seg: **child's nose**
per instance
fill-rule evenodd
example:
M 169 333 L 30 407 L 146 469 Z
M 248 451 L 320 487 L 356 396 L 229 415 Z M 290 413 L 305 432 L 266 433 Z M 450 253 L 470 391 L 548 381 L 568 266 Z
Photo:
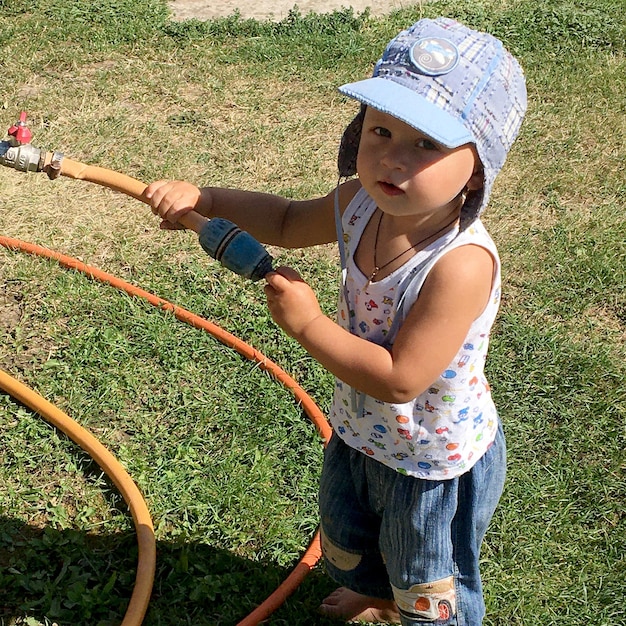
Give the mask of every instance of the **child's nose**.
M 400 144 L 396 144 L 394 145 L 389 145 L 386 150 L 383 156 L 382 161 L 385 166 L 391 169 L 398 169 L 403 170 L 407 169 L 409 163 L 411 158 L 409 151 L 406 147 Z

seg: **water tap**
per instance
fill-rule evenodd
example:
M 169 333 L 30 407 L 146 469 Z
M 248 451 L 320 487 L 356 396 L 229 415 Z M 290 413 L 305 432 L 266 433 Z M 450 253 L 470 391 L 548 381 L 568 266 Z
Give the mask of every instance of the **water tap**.
M 8 139 L 4 141 L 0 142 L 0 164 L 10 167 L 19 171 L 40 171 L 43 167 L 43 159 L 45 155 L 44 151 L 29 144 L 33 135 L 26 125 L 26 113 L 22 111 L 19 121 L 8 129 Z
M 21 112 L 19 120 L 8 129 L 8 139 L 0 142 L 0 164 L 20 171 L 27 172 L 31 171 L 35 172 L 46 171 L 51 179 L 59 175 L 59 165 L 64 155 L 56 152 L 51 153 L 31 145 L 32 134 L 26 123 L 26 112 Z
M 25 111 L 20 112 L 20 119 L 12 126 L 8 129 L 9 141 L 13 147 L 28 144 L 31 142 L 32 134 L 26 123 L 26 119 L 27 115 Z

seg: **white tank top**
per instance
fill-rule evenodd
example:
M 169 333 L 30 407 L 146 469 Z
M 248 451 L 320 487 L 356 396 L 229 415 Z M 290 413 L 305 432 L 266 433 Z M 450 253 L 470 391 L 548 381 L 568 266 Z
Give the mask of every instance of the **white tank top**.
M 460 350 L 449 365 L 424 393 L 409 402 L 400 404 L 383 402 L 356 390 L 337 379 L 329 417 L 334 430 L 347 444 L 401 473 L 431 480 L 449 479 L 467 472 L 481 457 L 494 441 L 498 426 L 498 417 L 484 373 L 490 331 L 496 316 L 500 299 L 500 263 L 496 247 L 479 219 L 461 232 L 453 230 L 419 252 L 397 270 L 380 280 L 369 284 L 367 278 L 354 263 L 354 254 L 366 225 L 376 209 L 374 202 L 362 188 L 349 204 L 342 217 L 344 272 L 344 285 L 338 305 L 338 323 L 360 338 L 388 347 L 392 345 L 398 330 L 416 299 L 429 272 L 442 255 L 459 246 L 471 244 L 487 248 L 494 260 L 494 275 L 489 303 L 479 318 L 474 321 Z

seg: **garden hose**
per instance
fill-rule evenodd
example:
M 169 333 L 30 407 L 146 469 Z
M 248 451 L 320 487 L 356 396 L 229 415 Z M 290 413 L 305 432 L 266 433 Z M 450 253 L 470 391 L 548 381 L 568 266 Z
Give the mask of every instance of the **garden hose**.
M 0 387 L 23 404 L 35 411 L 64 433 L 90 455 L 114 483 L 129 507 L 132 515 L 137 536 L 138 550 L 137 570 L 134 588 L 121 626 L 136 626 L 142 623 L 148 605 L 154 578 L 156 563 L 156 547 L 152 520 L 146 504 L 139 490 L 129 475 L 115 458 L 94 436 L 63 412 L 34 391 L 0 369 Z
M 95 183 L 125 194 L 143 202 L 148 203 L 147 199 L 143 196 L 146 186 L 143 182 L 121 173 L 105 168 L 86 164 L 63 156 L 58 162 L 60 167 L 59 174 L 73 179 L 86 181 Z M 200 232 L 207 219 L 196 212 L 192 211 L 180 219 L 180 223 L 188 229 Z
M 142 622 L 149 603 L 155 572 L 155 539 L 151 519 L 139 490 L 113 456 L 88 432 L 40 396 L 2 372 L 0 386 L 52 422 L 92 456 L 118 487 L 131 509 L 138 535 L 139 557 L 134 589 L 122 626 L 139 626 Z M 324 444 L 328 441 L 332 432 L 323 414 L 310 397 L 287 372 L 251 346 L 209 321 L 112 275 L 73 258 L 28 242 L 0 236 L 0 246 L 55 260 L 62 266 L 82 273 L 174 314 L 176 318 L 208 333 L 249 360 L 254 361 L 292 392 L 316 428 Z M 26 124 L 26 113 L 22 111 L 19 121 L 8 130 L 9 140 L 0 142 L 0 164 L 23 172 L 45 172 L 51 180 L 61 176 L 95 183 L 148 203 L 144 195 L 146 185 L 140 181 L 115 171 L 66 158 L 60 153 L 37 148 L 31 144 L 32 134 Z M 204 250 L 234 272 L 257 281 L 272 269 L 272 258 L 259 242 L 227 220 L 210 220 L 192 210 L 178 220 L 185 228 L 195 231 Z M 237 626 L 256 626 L 280 607 L 318 562 L 322 554 L 319 529 L 293 571 L 274 592 Z
M 176 318 L 208 333 L 246 358 L 256 362 L 294 395 L 317 430 L 324 444 L 328 441 L 332 432 L 324 415 L 311 398 L 287 372 L 256 349 L 212 322 L 121 279 L 73 258 L 28 242 L 0 236 L 0 246 L 55 260 L 62 266 L 81 272 L 92 278 L 115 287 L 134 297 L 142 298 L 160 309 L 172 312 Z M 135 586 L 122 626 L 139 626 L 145 616 L 154 580 L 155 566 L 155 538 L 149 514 L 143 516 L 143 499 L 133 482 L 128 478 L 134 489 L 122 493 L 130 507 L 134 518 L 142 510 L 142 517 L 135 520 L 140 551 Z M 126 485 L 125 471 L 102 445 L 71 419 L 31 391 L 27 394 L 8 379 L 6 374 L 0 378 L 0 385 L 13 395 L 13 389 L 28 398 L 28 402 L 19 395 L 15 395 L 65 432 L 96 460 L 104 471 L 109 473 L 97 458 L 105 451 L 112 481 Z M 319 529 L 313 537 L 310 544 L 291 573 L 275 591 L 241 622 L 237 626 L 253 626 L 262 622 L 286 601 L 321 558 Z M 146 185 L 136 179 L 104 168 L 87 165 L 67 158 L 60 158 L 52 162 L 57 173 L 75 179 L 84 180 L 105 186 L 145 202 L 144 192 Z M 199 233 L 209 220 L 193 211 L 180 218 L 181 225 Z M 94 441 L 98 449 L 90 447 Z
M 208 254 L 232 271 L 254 281 L 260 280 L 273 269 L 272 265 L 273 259 L 262 245 L 248 233 L 241 230 L 231 221 L 221 218 L 209 219 L 192 210 L 180 218 L 180 223 L 188 229 L 196 232 L 201 246 Z M 104 168 L 88 165 L 70 159 L 58 158 L 58 174 L 73 178 L 97 183 L 122 192 L 144 202 L 148 202 L 143 193 L 146 186 L 135 179 Z M 57 176 L 57 170 L 48 168 L 49 173 L 53 171 Z

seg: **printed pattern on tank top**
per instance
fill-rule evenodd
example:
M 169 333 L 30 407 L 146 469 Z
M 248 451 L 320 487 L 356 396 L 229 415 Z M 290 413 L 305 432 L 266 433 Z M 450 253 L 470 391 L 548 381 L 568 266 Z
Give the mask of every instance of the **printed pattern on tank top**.
M 451 363 L 424 393 L 408 403 L 391 403 L 383 402 L 359 392 L 337 379 L 330 417 L 335 432 L 350 446 L 402 473 L 432 480 L 451 478 L 468 471 L 486 451 L 496 437 L 498 417 L 484 372 L 484 367 L 489 341 L 489 333 L 499 306 L 500 294 L 499 262 L 495 246 L 481 223 L 477 221 L 462 232 L 455 231 L 445 235 L 415 255 L 400 268 L 379 281 L 370 284 L 354 263 L 354 253 L 366 224 L 377 207 L 362 189 L 357 194 L 344 213 L 343 224 L 346 261 L 345 281 L 350 303 L 346 304 L 343 291 L 339 299 L 338 322 L 357 336 L 380 345 L 392 345 L 394 337 L 389 335 L 396 315 L 405 316 L 432 266 L 440 257 L 452 248 L 470 243 L 482 246 L 490 251 L 496 261 L 496 269 L 489 303 L 479 318 L 473 323 L 463 344 Z M 407 290 L 416 289 L 416 294 L 407 294 L 408 300 L 398 313 L 398 303 Z

